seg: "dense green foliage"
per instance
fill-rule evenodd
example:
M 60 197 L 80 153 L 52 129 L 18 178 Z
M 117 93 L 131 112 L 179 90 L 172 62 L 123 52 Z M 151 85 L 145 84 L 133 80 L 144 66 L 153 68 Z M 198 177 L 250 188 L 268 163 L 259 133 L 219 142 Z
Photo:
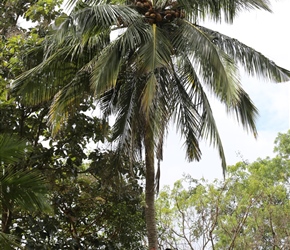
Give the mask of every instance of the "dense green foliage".
M 44 38 L 50 31 L 49 23 L 61 14 L 61 10 L 56 10 L 61 1 L 1 1 L 0 6 L 1 10 L 6 9 L 5 15 L 1 15 L 0 68 L 0 165 L 1 169 L 0 188 L 1 234 L 0 232 L 1 249 L 13 249 L 21 245 L 28 249 L 142 249 L 141 243 L 144 236 L 144 209 L 142 205 L 142 191 L 143 167 L 141 163 L 129 162 L 125 155 L 117 155 L 106 147 L 110 134 L 110 129 L 106 121 L 98 118 L 92 113 L 95 108 L 93 101 L 88 99 L 81 104 L 76 114 L 67 121 L 67 127 L 52 139 L 51 130 L 47 124 L 49 106 L 52 100 L 36 105 L 29 105 L 23 102 L 21 96 L 11 93 L 9 87 L 16 76 L 39 63 L 42 59 L 42 53 L 32 53 L 42 42 Z M 18 26 L 18 21 L 21 17 L 34 22 L 36 26 L 27 30 Z M 43 84 L 42 80 L 35 84 Z
M 280 67 L 260 53 L 236 40 L 202 26 L 199 21 L 206 17 L 218 21 L 224 20 L 230 24 L 241 11 L 251 9 L 259 9 L 270 11 L 268 0 L 222 0 L 218 1 L 206 0 L 173 0 L 139 1 L 69 0 L 71 7 L 69 13 L 59 16 L 53 25 L 53 29 L 41 45 L 36 48 L 32 55 L 43 54 L 42 61 L 18 77 L 14 83 L 14 90 L 21 95 L 27 104 L 36 105 L 53 99 L 49 108 L 49 121 L 55 135 L 72 115 L 77 113 L 80 106 L 85 100 L 92 98 L 100 103 L 104 116 L 115 115 L 115 123 L 112 130 L 114 141 L 119 153 L 127 155 L 131 161 L 140 161 L 145 150 L 145 176 L 146 180 L 145 195 L 145 214 L 149 249 L 156 249 L 158 244 L 155 216 L 155 187 L 158 187 L 158 171 L 155 179 L 155 165 L 159 166 L 162 159 L 163 143 L 169 124 L 172 120 L 183 137 L 188 161 L 201 159 L 200 140 L 205 139 L 218 148 L 224 173 L 226 168 L 226 162 L 222 144 L 208 97 L 209 92 L 221 102 L 229 113 L 234 113 L 238 121 L 256 136 L 255 119 L 258 111 L 241 85 L 238 66 L 242 66 L 248 74 L 261 77 L 276 82 L 289 81 L 290 71 Z M 35 82 L 42 83 L 36 86 Z
M 277 157 L 261 159 L 249 164 L 241 162 L 229 168 L 226 180 L 209 183 L 203 180 L 198 181 L 188 177 L 175 183 L 172 189 L 168 187 L 161 192 L 158 201 L 158 213 L 161 243 L 165 246 L 178 247 L 178 249 L 203 249 L 207 247 L 214 249 L 290 249 L 289 229 L 290 219 L 290 191 L 289 187 L 290 179 L 290 155 L 289 149 L 290 131 L 286 134 L 279 134 L 276 140 L 276 147 Z
M 16 135 L 19 129 L 18 123 L 22 126 L 22 136 L 30 142 L 31 151 L 25 154 L 22 162 L 14 167 L 25 169 L 26 175 L 32 168 L 41 171 L 47 183 L 46 193 L 50 199 L 54 214 L 44 214 L 39 212 L 29 213 L 24 211 L 16 203 L 10 211 L 9 232 L 25 242 L 27 249 L 36 249 L 40 247 L 44 249 L 94 249 L 109 245 L 114 246 L 114 249 L 130 249 L 139 248 L 140 241 L 144 236 L 144 227 L 142 199 L 142 190 L 137 181 L 143 177 L 142 166 L 135 164 L 129 165 L 127 159 L 121 156 L 117 157 L 112 151 L 100 150 L 95 143 L 103 144 L 108 133 L 108 124 L 94 117 L 88 116 L 83 113 L 78 114 L 77 119 L 70 120 L 67 126 L 57 138 L 52 139 L 44 117 L 45 109 L 26 115 L 21 118 L 17 112 L 12 116 L 9 109 L 5 117 L 9 117 L 9 123 L 13 122 Z M 27 188 L 20 186 L 19 194 L 25 194 Z M 31 179 L 30 185 L 36 185 L 35 180 Z M 87 149 L 88 143 L 92 144 L 91 149 Z M 5 109 L 1 109 L 3 115 L 5 115 Z M 22 114 L 26 114 L 24 110 L 20 109 Z M 15 111 L 19 111 L 16 107 Z

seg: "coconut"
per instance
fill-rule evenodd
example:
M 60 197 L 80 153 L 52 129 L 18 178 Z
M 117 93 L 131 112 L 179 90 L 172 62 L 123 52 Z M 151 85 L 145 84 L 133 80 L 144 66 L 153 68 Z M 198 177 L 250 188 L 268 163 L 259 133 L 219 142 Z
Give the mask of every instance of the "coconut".
M 138 1 L 136 4 L 137 7 L 143 8 L 144 6 L 142 2 Z
M 171 10 L 165 10 L 165 15 L 171 14 Z
M 166 16 L 165 14 L 165 19 L 167 20 L 171 20 L 172 16 L 171 14 L 167 14 Z
M 152 25 L 153 23 L 154 25 L 154 20 L 152 19 L 147 19 L 147 22 Z
M 157 13 L 156 16 L 156 20 L 157 22 L 161 22 L 163 18 L 162 17 L 160 13 Z
M 149 9 L 150 7 L 150 6 L 149 2 L 144 2 L 144 8 L 145 8 Z

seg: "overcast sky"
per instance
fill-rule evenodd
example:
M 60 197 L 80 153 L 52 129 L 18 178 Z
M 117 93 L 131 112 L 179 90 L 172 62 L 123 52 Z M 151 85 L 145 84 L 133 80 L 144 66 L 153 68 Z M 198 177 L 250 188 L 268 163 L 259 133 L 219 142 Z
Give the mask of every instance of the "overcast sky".
M 289 103 L 290 83 L 280 83 L 278 84 L 266 82 L 260 79 L 251 78 L 242 74 L 242 83 L 243 87 L 248 93 L 259 110 L 260 115 L 257 121 L 258 135 L 257 141 L 240 126 L 238 126 L 233 117 L 227 116 L 222 106 L 218 102 L 214 102 L 213 109 L 223 143 L 228 165 L 232 165 L 243 159 L 252 162 L 258 158 L 264 158 L 268 156 L 273 157 L 274 140 L 279 132 L 286 133 L 289 128 Z M 290 7 L 290 0 L 271 0 L 273 13 L 269 13 L 264 11 L 258 11 L 242 12 L 232 25 L 208 23 L 205 26 L 237 39 L 249 46 L 257 50 L 272 60 L 280 66 L 290 70 L 290 35 L 289 31 L 290 17 L 289 13 Z M 199 162 L 193 162 L 189 163 L 185 161 L 185 153 L 182 143 L 174 128 L 172 128 L 165 143 L 164 154 L 164 159 L 161 166 L 161 187 L 165 185 L 172 184 L 177 180 L 181 178 L 184 173 L 189 174 L 194 178 L 204 178 L 210 180 L 217 178 L 222 178 L 222 173 L 221 164 L 217 150 L 202 142 L 202 160 Z

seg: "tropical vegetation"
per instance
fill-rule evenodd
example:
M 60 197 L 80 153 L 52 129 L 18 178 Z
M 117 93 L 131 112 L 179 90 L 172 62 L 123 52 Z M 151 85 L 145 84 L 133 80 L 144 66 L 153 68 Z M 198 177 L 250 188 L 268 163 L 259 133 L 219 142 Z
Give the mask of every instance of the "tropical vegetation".
M 135 178 L 145 175 L 145 216 L 149 249 L 158 249 L 158 235 L 155 217 L 155 195 L 158 188 L 163 145 L 169 124 L 172 120 L 184 139 L 188 161 L 201 159 L 200 140 L 205 139 L 218 148 L 224 173 L 227 166 L 221 141 L 207 94 L 212 93 L 226 108 L 229 113 L 234 113 L 242 125 L 256 135 L 255 121 L 257 110 L 240 83 L 239 66 L 251 75 L 263 77 L 273 82 L 289 81 L 290 72 L 280 67 L 260 53 L 236 40 L 203 26 L 201 22 L 207 18 L 231 23 L 241 11 L 252 9 L 270 10 L 268 1 L 259 0 L 203 1 L 182 0 L 172 1 L 109 1 L 89 0 L 83 1 L 69 0 L 67 14 L 57 9 L 62 1 L 29 1 L 25 4 L 19 1 L 17 5 L 8 0 L 1 4 L 2 9 L 14 9 L 16 15 L 7 15 L 13 19 L 14 30 L 5 24 L 2 37 L 3 76 L 1 82 L 3 93 L 6 127 L 8 131 L 17 130 L 21 137 L 29 137 L 37 153 L 32 157 L 34 166 L 45 170 L 52 185 L 52 193 L 59 197 L 60 185 L 82 187 L 81 183 L 86 182 L 86 186 L 93 186 L 91 176 L 96 176 L 102 190 L 104 180 L 109 186 L 106 171 L 98 171 L 107 165 L 122 191 L 124 185 L 137 191 L 126 203 L 131 202 L 134 213 L 141 215 L 139 182 Z M 84 215 L 70 217 L 63 208 L 63 204 L 75 205 L 77 200 L 55 204 L 59 213 L 66 218 L 74 248 L 84 248 L 82 241 L 85 236 L 79 237 L 75 227 L 89 222 L 80 220 Z M 108 152 L 109 159 L 98 149 L 91 154 L 85 150 L 92 139 L 94 143 L 113 141 L 113 151 Z M 95 117 L 91 118 L 86 114 L 96 109 L 96 103 L 104 118 L 114 115 L 115 123 L 107 135 L 106 122 Z M 38 25 L 25 34 L 16 25 L 21 14 Z M 76 199 L 84 194 L 81 189 L 67 191 L 74 193 Z M 115 247 L 123 247 L 128 243 L 115 240 Z M 13 92 L 8 92 L 7 84 L 13 84 Z M 42 234 L 43 239 L 60 239 Z M 49 160 L 44 164 L 41 158 L 45 154 Z M 143 234 L 137 234 L 136 242 L 140 242 Z M 97 236 L 97 240 L 106 238 L 105 233 Z M 100 206 L 102 201 L 96 193 L 92 196 L 97 198 Z M 136 217 L 137 223 L 142 228 L 142 220 Z M 41 140 L 47 141 L 49 148 L 45 147 Z M 146 170 L 140 162 L 144 157 Z M 122 194 L 131 197 L 130 191 Z M 89 156 L 89 166 L 84 161 Z M 16 125 L 10 127 L 7 121 Z M 107 159 L 103 165 L 101 159 Z M 110 186 L 109 190 L 118 190 Z

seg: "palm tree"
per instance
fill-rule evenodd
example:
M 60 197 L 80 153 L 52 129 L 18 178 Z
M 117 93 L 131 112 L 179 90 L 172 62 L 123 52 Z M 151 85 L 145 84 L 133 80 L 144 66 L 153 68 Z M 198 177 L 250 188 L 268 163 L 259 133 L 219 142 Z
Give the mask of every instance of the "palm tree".
M 50 123 L 56 133 L 60 127 L 81 103 L 89 97 L 94 97 L 99 102 L 105 116 L 114 115 L 116 119 L 113 128 L 113 139 L 118 150 L 126 152 L 131 158 L 141 158 L 144 152 L 146 169 L 145 207 L 149 249 L 157 249 L 158 245 L 154 205 L 156 189 L 158 185 L 159 165 L 162 158 L 162 147 L 169 122 L 173 121 L 185 140 L 186 154 L 188 160 L 199 160 L 201 156 L 199 141 L 204 138 L 218 148 L 224 173 L 226 169 L 226 163 L 223 148 L 207 94 L 209 91 L 224 104 L 228 111 L 234 113 L 241 124 L 256 136 L 255 118 L 257 114 L 257 110 L 248 95 L 243 89 L 239 80 L 239 64 L 250 74 L 260 76 L 274 82 L 281 82 L 289 80 L 290 72 L 278 66 L 260 53 L 238 41 L 200 25 L 198 21 L 208 17 L 216 21 L 223 20 L 230 23 L 241 10 L 255 8 L 270 11 L 268 0 L 222 0 L 218 1 L 208 0 L 161 0 L 117 1 L 113 3 L 100 0 L 89 0 L 81 2 L 70 0 L 68 5 L 73 6 L 70 15 L 60 17 L 55 24 L 55 33 L 48 37 L 40 49 L 44 54 L 42 62 L 19 77 L 15 82 L 14 90 L 21 94 L 25 101 L 36 103 L 53 99 L 50 110 Z M 155 159 L 157 159 L 157 173 L 155 173 Z M 35 85 L 35 78 L 39 83 Z

